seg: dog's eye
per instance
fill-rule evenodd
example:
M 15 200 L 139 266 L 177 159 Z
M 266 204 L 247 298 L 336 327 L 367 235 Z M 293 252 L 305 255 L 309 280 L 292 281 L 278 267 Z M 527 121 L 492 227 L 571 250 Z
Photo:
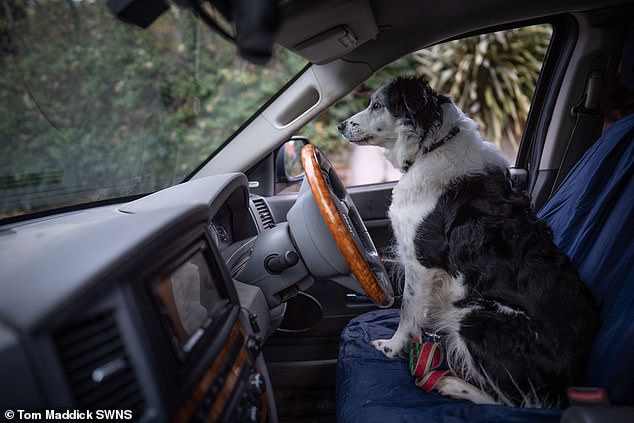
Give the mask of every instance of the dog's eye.
M 375 101 L 372 105 L 372 109 L 375 110 L 377 110 L 381 108 L 383 106 L 380 103 L 376 102 Z

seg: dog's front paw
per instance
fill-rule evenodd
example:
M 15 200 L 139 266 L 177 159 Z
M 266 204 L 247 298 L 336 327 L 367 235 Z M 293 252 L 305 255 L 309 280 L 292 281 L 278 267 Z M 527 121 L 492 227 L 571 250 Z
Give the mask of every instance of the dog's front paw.
M 381 352 L 389 358 L 394 358 L 400 356 L 402 352 L 404 345 L 402 342 L 396 341 L 392 338 L 387 340 L 375 340 L 370 342 L 374 348 Z

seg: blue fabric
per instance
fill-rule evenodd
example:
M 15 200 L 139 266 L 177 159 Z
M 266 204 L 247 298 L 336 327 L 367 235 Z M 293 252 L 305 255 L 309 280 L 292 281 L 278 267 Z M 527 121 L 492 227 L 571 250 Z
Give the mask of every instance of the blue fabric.
M 539 215 L 552 226 L 557 244 L 567 253 L 578 268 L 583 279 L 594 293 L 601 308 L 602 325 L 588 368 L 586 384 L 606 387 L 614 404 L 634 404 L 634 247 L 632 243 L 634 232 L 634 186 L 632 181 L 634 116 L 628 116 L 610 127 L 580 161 Z M 369 344 L 370 340 L 390 338 L 398 325 L 398 310 L 389 309 L 370 312 L 353 319 L 342 333 L 337 370 L 337 419 L 338 423 L 407 422 L 546 422 L 559 420 L 562 410 L 528 409 L 478 405 L 446 398 L 435 392 L 426 393 L 414 385 L 406 359 L 388 359 Z
M 337 422 L 342 423 L 405 422 L 453 422 L 488 423 L 497 421 L 514 422 L 556 422 L 560 419 L 561 410 L 527 409 L 473 404 L 467 401 L 460 401 L 446 398 L 434 391 L 427 393 L 415 386 L 414 379 L 409 372 L 407 358 L 389 359 L 372 347 L 369 342 L 375 339 L 390 338 L 397 328 L 400 312 L 394 308 L 366 313 L 352 320 L 342 333 L 337 371 Z
M 538 215 L 553 228 L 556 244 L 568 254 L 584 281 L 593 293 L 601 309 L 602 327 L 595 342 L 586 374 L 586 385 L 606 387 L 612 402 L 616 404 L 634 404 L 634 185 L 634 115 L 628 115 L 612 125 L 575 166 L 561 187 L 542 209 Z M 584 181 L 577 185 L 572 181 Z

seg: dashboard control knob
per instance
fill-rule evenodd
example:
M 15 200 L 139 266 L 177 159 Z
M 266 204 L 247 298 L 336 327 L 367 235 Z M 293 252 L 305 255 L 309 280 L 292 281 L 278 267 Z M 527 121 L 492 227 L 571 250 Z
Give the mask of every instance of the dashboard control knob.
M 282 254 L 275 254 L 268 256 L 265 260 L 265 267 L 268 272 L 274 274 L 278 274 L 286 269 L 295 265 L 299 262 L 299 256 L 294 250 L 289 250 Z
M 266 385 L 263 376 L 259 373 L 253 373 L 249 378 L 249 385 L 251 393 L 256 397 L 260 395 L 266 391 Z
M 261 351 L 261 346 L 260 342 L 257 337 L 251 336 L 247 339 L 246 346 L 246 348 L 249 358 L 253 364 L 254 363 Z

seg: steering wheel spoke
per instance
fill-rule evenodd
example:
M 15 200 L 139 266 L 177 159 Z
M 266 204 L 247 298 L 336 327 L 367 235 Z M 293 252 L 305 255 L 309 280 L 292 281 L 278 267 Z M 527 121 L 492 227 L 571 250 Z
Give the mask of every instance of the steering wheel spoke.
M 318 148 L 309 144 L 302 151 L 302 160 L 307 180 L 320 212 L 351 271 L 354 276 L 369 297 L 380 306 L 389 307 L 393 302 L 393 292 L 389 278 L 381 261 L 377 251 L 352 199 L 338 175 L 326 157 Z

